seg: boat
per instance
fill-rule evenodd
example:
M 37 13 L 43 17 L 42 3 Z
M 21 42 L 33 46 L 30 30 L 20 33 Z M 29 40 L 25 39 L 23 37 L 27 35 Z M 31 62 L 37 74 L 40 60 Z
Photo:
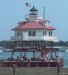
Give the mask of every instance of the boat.
M 64 51 L 67 52 L 68 52 L 68 48 Z
M 3 52 L 1 49 L 0 52 Z
M 3 47 L 0 47 L 0 52 L 3 52 Z
M 61 52 L 65 52 L 67 48 L 66 46 L 54 46 L 54 48 L 58 48 L 58 51 Z
M 6 49 L 5 52 L 12 52 L 12 49 Z

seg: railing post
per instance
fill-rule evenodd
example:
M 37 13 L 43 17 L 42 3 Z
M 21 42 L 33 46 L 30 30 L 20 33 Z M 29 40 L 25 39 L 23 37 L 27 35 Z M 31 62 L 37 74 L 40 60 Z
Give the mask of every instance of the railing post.
M 57 63 L 57 75 L 59 75 L 60 69 L 59 63 Z
M 13 64 L 13 75 L 15 75 L 15 64 Z
M 36 60 L 36 67 L 38 67 L 37 57 Z

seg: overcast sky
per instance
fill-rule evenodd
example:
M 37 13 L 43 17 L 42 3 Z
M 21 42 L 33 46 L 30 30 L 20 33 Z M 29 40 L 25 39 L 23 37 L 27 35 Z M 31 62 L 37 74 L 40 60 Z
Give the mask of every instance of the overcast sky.
M 25 17 L 25 13 L 26 15 L 31 7 L 29 8 L 30 7 L 25 7 L 25 3 L 27 2 L 32 4 L 32 6 L 34 5 L 39 11 L 39 15 L 41 15 L 42 17 L 43 13 L 43 8 L 45 5 L 45 19 L 49 20 L 51 21 L 51 25 L 55 27 L 57 30 L 55 31 L 55 35 L 57 35 L 59 40 L 64 40 L 64 41 L 68 40 L 68 0 L 0 0 L 0 40 L 9 40 L 11 36 L 15 35 L 14 34 L 13 31 L 10 30 L 15 27 L 16 25 L 17 27 L 17 23 L 24 20 Z

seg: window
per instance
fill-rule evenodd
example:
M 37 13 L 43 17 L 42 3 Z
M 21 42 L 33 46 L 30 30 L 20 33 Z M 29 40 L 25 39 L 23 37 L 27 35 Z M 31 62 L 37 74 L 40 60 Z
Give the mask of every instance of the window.
M 47 33 L 45 30 L 45 35 L 46 37 Z
M 44 35 L 44 30 L 43 32 L 43 37 Z
M 20 34 L 20 32 L 18 32 L 17 35 L 18 37 Z
M 22 32 L 20 31 L 16 31 L 16 36 L 22 36 Z
M 45 31 L 43 31 L 43 36 L 46 36 L 47 34 L 47 32 Z
M 52 36 L 52 32 L 49 32 L 49 36 Z
M 29 31 L 29 36 L 35 36 L 36 32 L 35 34 L 35 31 Z

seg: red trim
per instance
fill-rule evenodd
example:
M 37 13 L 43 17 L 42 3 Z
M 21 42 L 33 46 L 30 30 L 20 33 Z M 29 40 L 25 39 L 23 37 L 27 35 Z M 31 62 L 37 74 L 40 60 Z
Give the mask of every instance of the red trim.
M 21 22 L 17 24 L 19 25 L 11 30 L 23 29 L 21 30 L 26 29 L 42 29 L 51 30 L 55 30 L 55 28 L 51 26 L 47 26 L 40 24 L 42 23 L 36 22 Z

